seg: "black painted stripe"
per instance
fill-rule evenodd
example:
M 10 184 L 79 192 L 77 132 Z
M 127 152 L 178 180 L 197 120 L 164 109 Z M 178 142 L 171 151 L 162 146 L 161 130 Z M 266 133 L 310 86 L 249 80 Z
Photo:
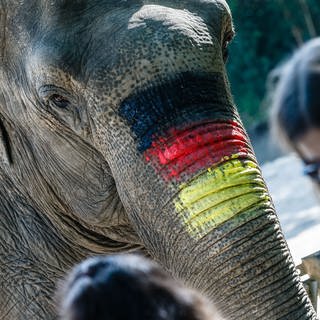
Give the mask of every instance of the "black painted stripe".
M 122 102 L 119 109 L 119 115 L 125 119 L 129 125 L 137 140 L 138 145 L 138 149 L 141 153 L 150 147 L 154 137 L 159 135 L 170 128 L 177 128 L 182 125 L 197 121 L 209 119 L 230 119 L 234 118 L 232 106 L 227 98 L 225 83 L 220 73 L 196 75 L 188 73 L 182 73 L 174 79 L 136 91 Z

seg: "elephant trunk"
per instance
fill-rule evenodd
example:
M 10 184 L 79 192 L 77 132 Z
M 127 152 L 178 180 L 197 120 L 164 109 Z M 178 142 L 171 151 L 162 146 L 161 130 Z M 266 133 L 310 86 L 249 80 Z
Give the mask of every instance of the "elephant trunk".
M 151 162 L 156 171 L 166 181 L 178 187 L 172 202 L 167 205 L 179 217 L 182 228 L 182 234 L 185 230 L 187 241 L 196 247 L 186 254 L 185 250 L 179 258 L 183 262 L 178 273 L 193 285 L 206 291 L 230 319 L 313 319 L 313 312 L 305 293 L 300 283 L 276 216 L 266 187 L 242 126 L 234 120 L 222 120 L 197 123 L 180 130 L 169 130 L 165 136 L 154 140 L 151 146 L 144 154 L 146 161 Z M 191 257 L 192 264 L 187 264 Z
M 266 187 L 247 136 L 235 111 L 224 79 L 217 75 L 193 79 L 184 75 L 175 82 L 144 89 L 123 101 L 118 111 L 119 122 L 125 129 L 123 135 L 105 130 L 105 126 L 99 126 L 100 146 L 106 146 L 105 156 L 111 168 L 122 202 L 135 229 L 150 255 L 177 277 L 208 294 L 228 319 L 317 319 L 296 271 Z
M 245 132 L 236 121 L 225 121 L 199 123 L 179 131 L 175 130 L 169 134 L 169 138 L 162 138 L 152 143 L 152 147 L 145 153 L 147 161 L 151 161 L 156 169 L 167 181 L 174 180 L 178 185 L 179 190 L 178 195 L 174 202 L 176 211 L 186 227 L 190 235 L 197 238 L 204 236 L 221 224 L 233 218 L 241 221 L 245 217 L 253 219 L 261 215 L 260 207 L 270 206 L 270 200 L 263 180 L 250 148 Z

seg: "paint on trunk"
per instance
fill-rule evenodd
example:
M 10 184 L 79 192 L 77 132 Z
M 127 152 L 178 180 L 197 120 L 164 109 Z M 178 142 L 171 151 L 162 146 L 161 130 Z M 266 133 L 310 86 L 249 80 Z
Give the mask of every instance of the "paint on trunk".
M 148 113 L 144 116 L 140 113 L 145 109 L 131 103 L 122 106 L 122 116 L 131 121 L 133 131 L 140 140 L 138 148 L 143 154 L 146 161 L 150 163 L 164 180 L 175 185 L 179 192 L 174 204 L 177 213 L 191 236 L 197 238 L 201 238 L 217 227 L 230 219 L 234 219 L 240 226 L 242 219 L 253 219 L 261 213 L 261 208 L 270 205 L 270 199 L 264 182 L 242 125 L 234 120 L 205 118 L 200 121 L 187 121 L 176 127 L 169 128 L 161 135 L 155 133 L 148 137 L 148 142 L 141 150 L 141 143 L 146 138 L 144 134 L 147 127 L 153 123 L 151 114 L 156 115 L 156 113 Z M 140 126 L 141 131 L 137 130 L 136 123 Z M 126 108 L 130 105 L 136 109 Z M 154 127 L 152 133 L 159 129 Z M 165 111 L 160 108 L 161 113 Z
M 260 212 L 259 208 L 269 204 L 270 206 L 270 199 L 264 182 L 262 178 L 257 164 L 251 160 L 246 160 L 232 159 L 232 157 L 223 164 L 217 167 L 207 169 L 205 172 L 188 182 L 180 185 L 180 190 L 178 198 L 175 202 L 176 210 L 181 218 L 191 236 L 197 237 L 202 237 L 218 226 L 232 218 L 239 218 L 239 224 L 242 218 L 237 216 L 245 213 L 247 218 L 255 218 Z
M 150 147 L 144 153 L 146 161 L 151 163 L 157 172 L 162 176 L 165 181 L 174 183 L 180 190 L 174 204 L 177 213 L 191 236 L 197 238 L 201 238 L 226 221 L 233 219 L 240 225 L 243 219 L 253 219 L 262 213 L 260 209 L 270 205 L 271 201 L 261 174 L 250 147 L 247 136 L 241 125 L 233 120 L 207 120 L 186 125 L 179 129 L 173 128 L 168 130 L 164 136 L 160 137 L 153 136 L 153 140 Z
M 159 82 L 149 87 L 138 90 L 124 100 L 119 107 L 119 114 L 126 122 L 129 126 L 137 142 L 137 147 L 140 152 L 144 152 L 151 147 L 152 143 L 157 137 L 164 136 L 170 128 L 177 128 L 189 123 L 201 122 L 207 119 L 223 118 L 228 119 L 232 113 L 233 107 L 228 98 L 224 79 L 220 73 L 201 74 L 195 75 L 187 72 L 176 75 L 173 79 L 168 79 L 164 82 Z
M 214 122 L 210 121 L 197 123 L 180 130 L 175 129 L 171 129 L 167 132 L 166 137 L 162 137 L 153 141 L 150 148 L 144 153 L 146 160 L 151 161 L 154 167 L 165 180 L 170 180 L 174 179 L 179 181 L 183 172 L 184 176 L 192 176 L 199 171 L 223 162 L 235 155 L 239 158 L 247 158 L 251 152 L 246 135 L 240 125 L 233 121 L 229 121 L 223 120 L 223 122 L 216 121 Z

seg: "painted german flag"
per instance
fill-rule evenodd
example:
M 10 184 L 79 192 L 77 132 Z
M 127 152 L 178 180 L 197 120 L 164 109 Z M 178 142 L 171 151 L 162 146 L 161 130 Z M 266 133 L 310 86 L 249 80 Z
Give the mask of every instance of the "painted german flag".
M 239 223 L 242 218 L 250 219 L 255 217 L 257 213 L 257 206 L 270 204 L 270 200 L 258 166 L 255 161 L 246 135 L 240 124 L 232 120 L 223 120 L 219 121 L 208 121 L 197 123 L 180 130 L 174 129 L 169 130 L 166 136 L 157 138 L 151 143 L 151 147 L 144 152 L 145 160 L 151 163 L 165 181 L 177 183 L 180 190 L 174 204 L 176 210 L 190 234 L 196 237 L 202 237 L 210 231 L 223 223 L 237 216 Z
M 170 82 L 160 83 L 156 86 L 151 86 L 133 94 L 123 101 L 119 109 L 119 114 L 129 125 L 137 144 L 137 150 L 162 178 L 167 183 L 178 190 L 172 204 L 186 229 L 192 237 L 203 237 L 227 221 L 233 221 L 236 226 L 249 220 L 254 219 L 263 212 L 262 207 L 268 208 L 270 204 L 270 199 L 250 145 L 249 140 L 241 124 L 234 113 L 232 104 L 227 97 L 227 93 L 223 94 L 225 86 L 224 80 L 220 74 L 213 74 L 196 76 L 188 74 L 183 74 Z

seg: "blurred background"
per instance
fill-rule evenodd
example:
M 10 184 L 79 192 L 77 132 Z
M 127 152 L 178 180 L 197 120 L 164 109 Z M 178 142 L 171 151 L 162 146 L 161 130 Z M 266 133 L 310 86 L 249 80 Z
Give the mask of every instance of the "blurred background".
M 320 0 L 226 0 L 232 11 L 236 33 L 235 37 L 229 48 L 229 57 L 227 65 L 228 73 L 233 96 L 244 124 L 248 132 L 268 187 L 275 205 L 280 222 L 296 265 L 300 264 L 303 258 L 315 252 L 320 250 L 320 214 L 319 197 L 317 198 L 308 178 L 302 175 L 302 162 L 293 154 L 288 154 L 282 151 L 270 134 L 268 121 L 270 105 L 269 95 L 271 84 L 269 75 L 272 70 L 291 56 L 291 54 L 305 42 L 314 37 L 320 36 Z M 317 265 L 320 273 L 320 258 Z
M 229 48 L 228 73 L 234 98 L 244 124 L 249 133 L 260 163 L 270 161 L 282 154 L 279 148 L 269 139 L 267 122 L 269 109 L 268 100 L 266 96 L 268 75 L 273 68 L 286 59 L 300 46 L 307 40 L 320 35 L 320 0 L 227 0 L 233 15 L 236 35 Z

